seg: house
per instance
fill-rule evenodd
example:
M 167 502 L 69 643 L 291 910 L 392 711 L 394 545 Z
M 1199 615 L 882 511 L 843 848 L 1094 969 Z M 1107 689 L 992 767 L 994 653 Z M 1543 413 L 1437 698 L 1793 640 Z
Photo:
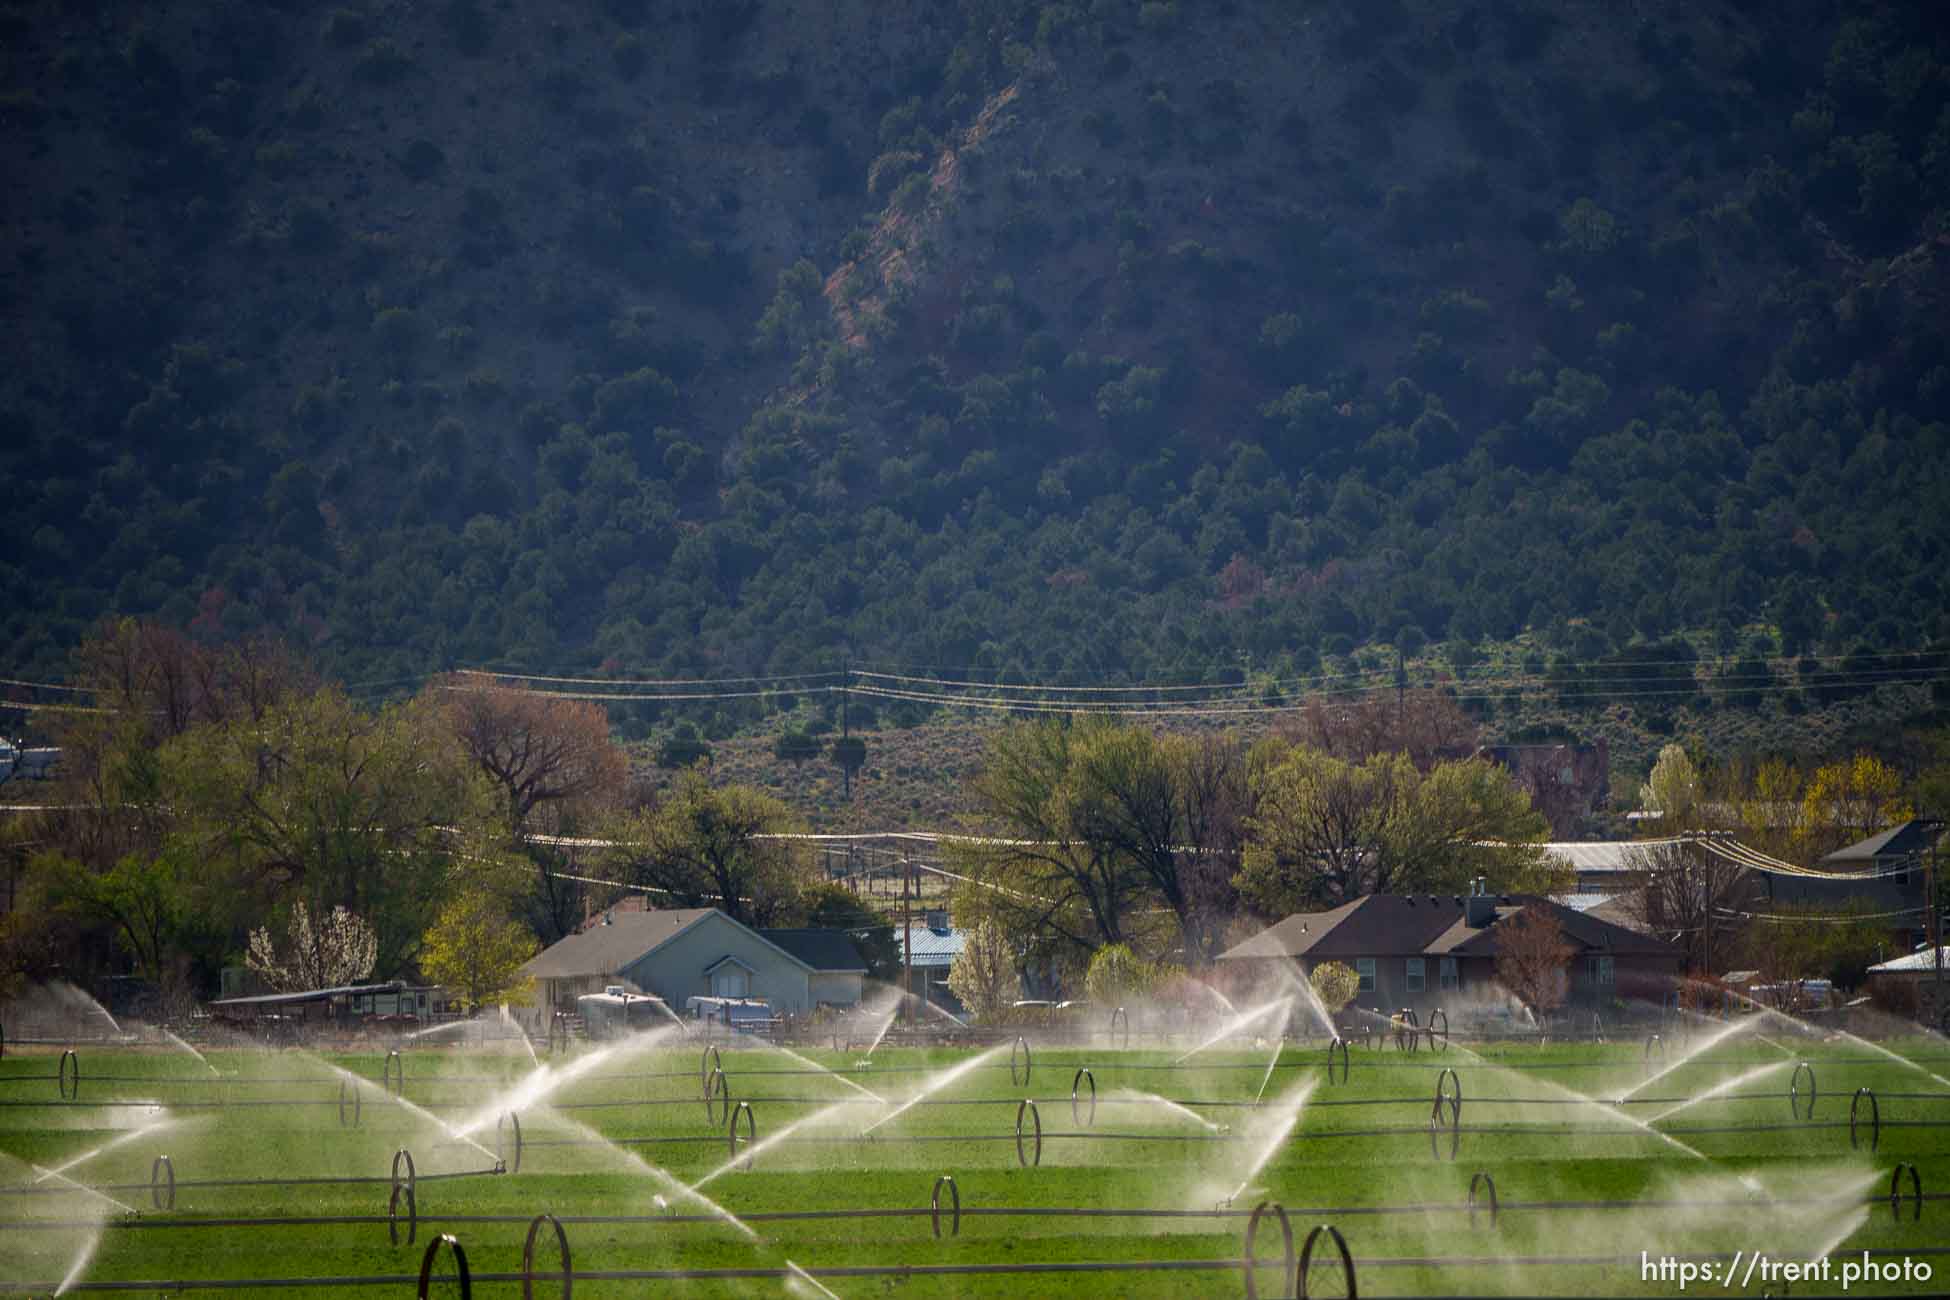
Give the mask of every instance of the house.
M 766 1000 L 776 1014 L 802 1014 L 821 1006 L 847 1007 L 858 1003 L 867 966 L 843 931 L 753 930 L 714 908 L 660 910 L 610 910 L 581 931 L 545 949 L 521 969 L 539 985 L 538 1004 L 544 1012 L 575 1012 L 577 997 L 620 983 L 661 998 L 669 1007 L 682 1008 L 692 996 Z
M 896 931 L 897 949 L 911 972 L 909 991 L 927 1002 L 959 1014 L 962 1008 L 959 998 L 948 988 L 947 980 L 954 961 L 963 949 L 966 935 L 950 926 L 946 911 L 928 911 L 922 923 L 911 925 L 905 934 Z
M 1901 1009 L 1925 1025 L 1935 1025 L 1950 1033 L 1950 947 L 1926 947 L 1921 950 L 1868 967 L 1868 976 L 1881 995 L 1878 1000 L 1881 1004 Z
M 1497 926 L 1528 906 L 1539 907 L 1555 918 L 1573 952 L 1568 968 L 1570 984 L 1567 1005 L 1589 1005 L 1619 997 L 1655 998 L 1673 985 L 1680 973 L 1683 953 L 1671 944 L 1537 896 L 1480 894 L 1468 897 L 1429 895 L 1368 895 L 1323 912 L 1295 914 L 1224 953 L 1217 959 L 1237 969 L 1293 964 L 1304 978 L 1321 962 L 1336 960 L 1354 969 L 1361 980 L 1352 1007 L 1385 1014 L 1407 1006 L 1421 1013 L 1480 997 L 1496 985 Z

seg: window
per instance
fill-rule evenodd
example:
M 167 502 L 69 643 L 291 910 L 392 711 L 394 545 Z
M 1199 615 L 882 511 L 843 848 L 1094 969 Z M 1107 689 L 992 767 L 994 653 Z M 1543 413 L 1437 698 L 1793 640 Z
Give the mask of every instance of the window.
M 1425 991 L 1426 985 L 1425 959 L 1420 957 L 1412 957 L 1405 960 L 1405 992 L 1416 993 Z
M 749 972 L 730 962 L 722 965 L 712 973 L 712 996 L 743 999 L 748 996 Z
M 1599 987 L 1611 987 L 1614 983 L 1614 958 L 1610 955 L 1595 955 L 1590 960 L 1589 971 L 1592 984 Z
M 1356 972 L 1359 978 L 1358 992 L 1374 992 L 1376 987 L 1376 961 L 1372 958 L 1357 958 L 1354 963 Z
M 1457 959 L 1450 957 L 1439 958 L 1439 978 L 1440 988 L 1444 990 L 1454 990 L 1459 989 L 1460 983 Z

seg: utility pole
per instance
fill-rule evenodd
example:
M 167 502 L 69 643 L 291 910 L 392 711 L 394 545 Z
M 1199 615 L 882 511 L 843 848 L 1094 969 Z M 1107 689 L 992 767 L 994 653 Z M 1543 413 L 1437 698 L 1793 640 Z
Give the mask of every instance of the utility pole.
M 911 862 L 903 858 L 900 863 L 902 874 L 902 962 L 903 998 L 900 1003 L 907 1026 L 911 1029 L 915 1022 L 911 1005 L 912 985 L 912 946 L 913 940 L 910 903 L 911 885 L 913 881 L 913 870 Z
M 843 777 L 843 799 L 850 801 L 850 778 L 851 768 L 844 756 L 848 751 L 846 743 L 849 737 L 848 720 L 848 710 L 850 679 L 850 655 L 843 657 L 842 682 L 840 687 L 842 722 L 841 752 L 843 756 L 840 763 Z

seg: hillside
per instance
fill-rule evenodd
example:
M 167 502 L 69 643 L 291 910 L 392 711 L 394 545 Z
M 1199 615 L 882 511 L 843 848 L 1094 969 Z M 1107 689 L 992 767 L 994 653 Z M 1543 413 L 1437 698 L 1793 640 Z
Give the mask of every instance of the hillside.
M 107 613 L 153 614 L 211 637 L 275 631 L 354 682 L 395 683 L 458 664 L 677 678 L 798 673 L 859 659 L 1034 680 L 1304 678 L 1363 646 L 1515 647 L 1585 665 L 1686 635 L 1716 655 L 1770 666 L 1763 712 L 1784 717 L 1794 663 L 1862 665 L 1925 710 L 1942 658 L 1862 659 L 1950 644 L 1945 257 L 1950 257 L 1950 49 L 1928 6 L 1861 3 L 1460 3 L 1449 0 L 886 4 L 606 0 L 534 11 L 476 0 L 354 5 L 0 5 L 0 153 L 9 176 L 0 282 L 14 363 L 0 379 L 0 472 L 11 493 L 0 581 L 7 672 L 58 679 L 68 646 Z M 778 702 L 754 696 L 700 706 L 719 735 L 762 721 Z M 647 704 L 618 712 L 641 735 L 671 715 Z

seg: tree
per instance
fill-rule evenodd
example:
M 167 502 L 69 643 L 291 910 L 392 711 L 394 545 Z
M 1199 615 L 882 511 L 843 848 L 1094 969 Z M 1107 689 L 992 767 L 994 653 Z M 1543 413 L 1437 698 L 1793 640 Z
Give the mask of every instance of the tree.
M 665 892 L 677 907 L 713 906 L 747 925 L 768 925 L 792 911 L 809 882 L 807 870 L 796 860 L 789 841 L 776 837 L 803 832 L 803 823 L 779 800 L 749 786 L 713 787 L 700 768 L 680 772 L 673 790 L 650 812 L 623 825 L 615 853 L 632 882 Z
M 1337 1013 L 1355 998 L 1359 990 L 1359 974 L 1346 964 L 1336 961 L 1327 961 L 1315 966 L 1309 976 L 1310 984 L 1329 1014 Z
M 291 903 L 287 945 L 281 953 L 267 927 L 251 932 L 247 960 L 248 968 L 280 992 L 342 987 L 368 977 L 374 969 L 379 939 L 370 925 L 341 905 L 315 924 L 302 898 Z
M 1624 904 L 1653 935 L 1677 944 L 1684 951 L 1687 971 L 1717 976 L 1741 924 L 1738 914 L 1757 897 L 1756 881 L 1749 870 L 1693 841 L 1675 840 L 1635 846 L 1626 853 L 1633 871 Z
M 526 835 L 538 809 L 564 809 L 578 805 L 603 807 L 619 796 L 628 777 L 627 757 L 611 740 L 607 717 L 597 704 L 507 687 L 478 675 L 462 673 L 437 685 L 453 733 L 466 753 L 502 794 L 510 835 Z
M 1151 964 L 1138 957 L 1126 944 L 1113 944 L 1101 948 L 1092 958 L 1085 977 L 1086 994 L 1092 1001 L 1104 1006 L 1115 1006 L 1145 996 L 1157 982 L 1157 971 Z
M 1315 906 L 1331 907 L 1369 893 L 1463 892 L 1474 877 L 1484 875 L 1498 892 L 1548 889 L 1554 871 L 1540 849 L 1549 829 L 1507 770 L 1482 758 L 1440 763 L 1424 776 L 1404 754 L 1375 755 L 1357 765 L 1305 747 L 1287 750 L 1274 741 L 1255 750 L 1252 780 L 1257 802 L 1237 886 L 1242 896 L 1263 915 L 1281 915 Z
M 1477 747 L 1481 730 L 1448 693 L 1418 688 L 1391 695 L 1372 693 L 1349 699 L 1329 699 L 1315 694 L 1278 734 L 1289 747 L 1314 749 L 1347 761 L 1357 762 L 1378 754 L 1407 753 L 1417 769 L 1427 770 L 1443 757 L 1472 753 Z
M 671 734 L 659 746 L 656 757 L 657 766 L 667 769 L 682 769 L 710 762 L 712 753 L 710 745 L 700 736 L 694 723 L 684 720 L 676 724 Z
M 128 954 L 140 974 L 161 984 L 179 940 L 202 912 L 195 874 L 176 854 L 127 854 L 105 873 L 58 854 L 42 854 L 32 866 L 48 904 L 56 910 L 113 928 L 118 945 Z
M 951 964 L 948 987 L 977 1021 L 989 1021 L 1006 1012 L 1016 999 L 1021 985 L 1013 954 L 1002 930 L 992 922 L 984 921 L 964 931 L 964 945 Z
M 450 899 L 424 937 L 420 969 L 427 979 L 457 993 L 470 1011 L 496 1003 L 526 1004 L 532 995 L 532 981 L 520 974 L 520 968 L 539 950 L 537 940 L 526 928 L 506 915 L 489 896 L 467 891 Z
M 1547 1013 L 1562 1004 L 1569 990 L 1566 966 L 1575 950 L 1564 939 L 1561 925 L 1548 910 L 1533 903 L 1498 924 L 1495 931 L 1496 977 L 1503 987 L 1537 1014 Z
M 530 835 L 543 832 L 572 836 L 587 820 L 614 806 L 628 779 L 627 755 L 611 740 L 607 717 L 597 704 L 506 687 L 478 674 L 459 674 L 437 683 L 435 697 L 462 749 L 501 795 L 510 851 L 522 854 L 533 864 L 526 910 L 532 928 L 551 942 L 571 933 L 587 892 L 568 870 L 569 849 L 533 841 Z
M 1802 798 L 1802 836 L 1805 853 L 1818 858 L 1852 841 L 1868 837 L 1914 815 L 1903 796 L 1901 774 L 1880 759 L 1867 753 L 1857 753 L 1852 759 L 1820 767 L 1811 775 Z
M 236 719 L 193 729 L 164 746 L 159 763 L 177 822 L 170 835 L 177 851 L 227 869 L 233 883 L 271 905 L 303 900 L 313 915 L 324 916 L 339 906 L 366 919 L 378 936 L 378 970 L 390 976 L 415 957 L 421 937 L 450 888 L 463 884 L 504 894 L 516 887 L 492 792 L 424 697 L 368 714 L 335 688 L 276 701 L 258 720 Z
M 1646 809 L 1660 813 L 1663 827 L 1677 829 L 1691 824 L 1700 803 L 1701 785 L 1699 774 L 1682 746 L 1668 743 L 1661 751 L 1641 791 L 1641 799 Z

